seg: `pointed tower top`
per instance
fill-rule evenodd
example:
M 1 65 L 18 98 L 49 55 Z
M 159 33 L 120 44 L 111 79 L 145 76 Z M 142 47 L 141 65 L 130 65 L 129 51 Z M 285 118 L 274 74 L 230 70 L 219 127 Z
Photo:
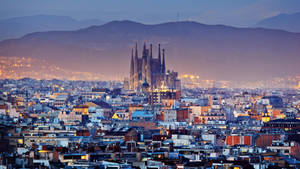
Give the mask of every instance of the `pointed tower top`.
M 135 49 L 131 48 L 131 56 L 130 69 L 130 74 L 132 77 L 134 70 L 134 61 L 133 56 L 134 58 L 133 54 L 134 56 L 133 52 L 134 54 L 133 50 Z
M 147 41 L 144 41 L 143 52 L 143 56 L 142 56 L 145 60 L 147 56 L 146 42 Z
M 162 69 L 162 73 L 165 74 L 166 67 L 165 64 L 165 49 L 162 49 L 163 54 L 163 58 Z
M 152 44 L 150 44 L 150 59 L 152 59 Z
M 132 47 L 131 50 L 131 58 L 133 61 L 134 53 L 134 47 Z
M 158 53 L 159 51 L 158 56 L 159 62 L 161 62 L 161 54 L 160 43 L 159 46 L 158 51 L 159 49 Z
M 136 40 L 135 49 L 135 57 L 138 58 L 138 53 L 137 46 L 137 42 Z

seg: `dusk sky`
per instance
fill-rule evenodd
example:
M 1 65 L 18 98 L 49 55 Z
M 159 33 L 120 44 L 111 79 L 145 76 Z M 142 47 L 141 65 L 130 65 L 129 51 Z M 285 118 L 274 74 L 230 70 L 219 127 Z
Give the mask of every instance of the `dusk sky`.
M 179 12 L 179 20 L 191 20 L 209 24 L 223 24 L 237 26 L 252 26 L 259 21 L 265 18 L 277 15 L 281 13 L 294 13 L 300 11 L 300 0 L 213 0 L 130 0 L 111 0 L 107 1 L 99 0 L 2 0 L 0 7 L 0 19 L 4 19 L 14 17 L 36 15 L 40 14 L 69 16 L 76 19 L 99 19 L 105 21 L 128 19 L 145 23 L 156 23 L 170 21 L 177 21 Z

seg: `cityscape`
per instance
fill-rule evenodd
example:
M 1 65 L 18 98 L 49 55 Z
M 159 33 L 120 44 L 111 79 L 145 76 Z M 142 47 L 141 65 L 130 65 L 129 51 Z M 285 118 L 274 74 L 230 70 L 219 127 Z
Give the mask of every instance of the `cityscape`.
M 29 0 L 25 1 L 11 0 L 3 0 L 0 4 L 0 169 L 145 169 L 247 169 L 300 168 L 300 2 L 292 0 L 217 1 L 192 1 L 166 0 L 161 2 L 141 0 L 126 1 L 120 0 L 107 1 L 101 0 L 81 1 L 73 0 Z

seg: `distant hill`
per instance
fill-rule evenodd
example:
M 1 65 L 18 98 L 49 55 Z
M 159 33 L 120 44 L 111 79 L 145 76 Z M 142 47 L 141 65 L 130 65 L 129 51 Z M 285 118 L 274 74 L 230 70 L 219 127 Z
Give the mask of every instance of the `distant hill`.
M 30 16 L 18 17 L 2 20 L 0 20 L 0 40 L 2 40 L 12 38 L 19 38 L 24 35 L 29 33 L 46 31 L 61 30 L 75 30 L 93 25 L 100 25 L 104 23 L 103 21 L 97 20 L 85 20 L 79 21 L 66 16 L 43 15 L 36 15 L 34 16 Z
M 92 26 L 88 28 L 72 31 L 56 31 L 32 33 L 18 39 L 6 40 L 0 42 L 0 56 L 17 56 L 39 58 L 65 69 L 76 71 L 99 73 L 104 76 L 109 77 L 123 76 L 128 75 L 131 49 L 134 45 L 135 41 L 138 41 L 139 49 L 139 54 L 141 54 L 142 43 L 146 40 L 148 44 L 153 43 L 154 47 L 153 51 L 154 57 L 157 57 L 157 45 L 161 42 L 162 48 L 166 48 L 166 60 L 167 68 L 175 70 L 181 73 L 197 74 L 204 79 L 231 80 L 263 80 L 272 77 L 276 77 L 300 74 L 300 69 L 299 65 L 300 61 L 300 33 L 291 33 L 286 31 L 255 28 L 238 28 L 220 25 L 207 25 L 195 22 L 172 22 L 153 25 L 147 25 L 130 21 L 115 21 L 99 26 Z
M 265 19 L 256 24 L 255 27 L 269 28 L 274 29 L 279 29 L 288 31 L 293 32 L 300 32 L 300 12 L 292 14 L 282 14 L 272 17 Z

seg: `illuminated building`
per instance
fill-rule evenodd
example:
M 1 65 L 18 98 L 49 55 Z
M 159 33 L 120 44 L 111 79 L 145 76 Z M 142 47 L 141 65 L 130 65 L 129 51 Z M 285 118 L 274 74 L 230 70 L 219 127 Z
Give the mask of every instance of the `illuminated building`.
M 300 120 L 294 119 L 275 119 L 277 120 L 273 120 L 266 123 L 264 125 L 262 128 L 262 129 L 267 130 L 275 130 L 273 129 L 282 130 L 299 130 L 300 128 Z
M 178 78 L 178 73 L 173 71 L 166 71 L 165 53 L 165 49 L 161 50 L 160 43 L 158 49 L 158 58 L 152 58 L 152 44 L 150 44 L 150 48 L 148 50 L 145 42 L 144 44 L 141 58 L 138 57 L 137 42 L 134 50 L 133 48 L 132 51 L 130 66 L 130 70 L 129 89 L 137 91 L 142 91 L 146 85 L 150 89 L 157 89 L 163 86 L 172 89 L 180 90 L 180 81 Z
M 164 100 L 179 100 L 180 98 L 180 91 L 176 91 L 167 89 L 155 89 L 157 90 L 153 90 L 150 95 L 149 103 L 152 104 L 159 104 L 163 103 Z
M 89 114 L 88 109 L 89 107 L 85 105 L 77 105 L 79 106 L 75 106 L 74 105 L 73 110 L 75 113 L 76 114 L 82 115 L 82 122 L 83 124 L 87 123 L 87 122 L 89 118 Z

